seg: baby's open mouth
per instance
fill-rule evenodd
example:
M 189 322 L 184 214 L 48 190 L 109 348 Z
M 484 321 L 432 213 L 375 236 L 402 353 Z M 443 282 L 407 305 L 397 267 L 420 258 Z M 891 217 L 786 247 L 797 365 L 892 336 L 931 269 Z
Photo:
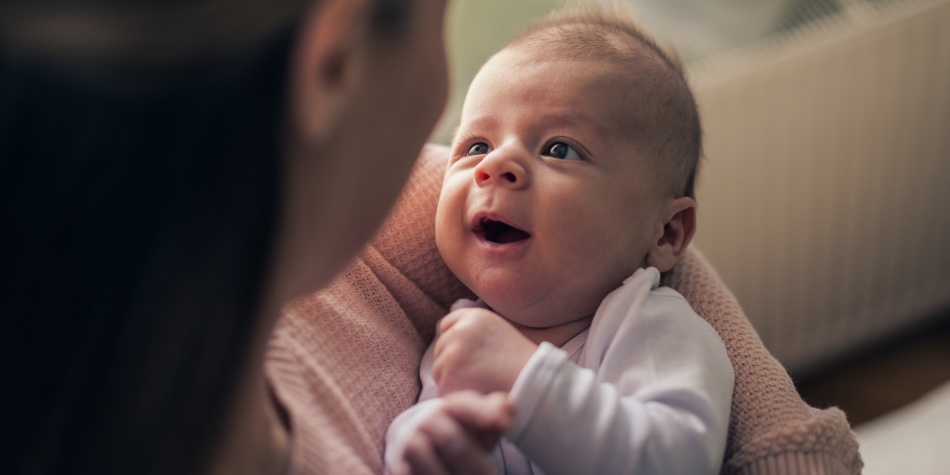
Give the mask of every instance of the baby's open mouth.
M 482 218 L 476 227 L 475 233 L 483 237 L 486 241 L 503 244 L 521 241 L 530 238 L 530 234 L 503 222 L 486 218 Z

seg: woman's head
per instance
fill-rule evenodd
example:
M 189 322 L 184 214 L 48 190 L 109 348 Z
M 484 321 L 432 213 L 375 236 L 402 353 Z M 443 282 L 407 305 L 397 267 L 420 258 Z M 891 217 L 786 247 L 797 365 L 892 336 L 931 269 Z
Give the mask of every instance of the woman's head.
M 398 3 L 403 9 L 398 22 L 370 35 L 355 34 L 365 13 L 355 2 L 323 0 L 327 6 L 318 7 L 302 32 L 291 70 L 292 147 L 289 164 L 288 193 L 300 193 L 289 198 L 287 225 L 300 226 L 284 230 L 284 246 L 294 262 L 280 261 L 294 268 L 287 274 L 296 281 L 284 284 L 286 296 L 294 296 L 326 283 L 339 267 L 359 250 L 381 221 L 407 177 L 412 163 L 442 110 L 448 90 L 441 21 L 444 12 L 445 0 L 415 0 L 411 2 L 385 1 L 393 10 Z M 344 229 L 350 232 L 327 233 L 326 229 Z
M 220 445 L 223 422 L 234 417 L 235 394 L 260 378 L 261 355 L 275 308 L 283 299 L 322 285 L 355 253 L 390 205 L 444 100 L 444 66 L 440 42 L 427 37 L 440 34 L 443 0 L 328 0 L 288 2 L 116 2 L 91 0 L 80 2 L 7 2 L 0 10 L 0 167 L 5 215 L 13 218 L 3 267 L 16 284 L 4 290 L 2 311 L 18 337 L 3 347 L 7 361 L 17 362 L 8 379 L 14 400 L 4 408 L 4 430 L 15 434 L 14 465 L 24 473 L 67 472 L 186 473 L 205 469 Z M 420 114 L 396 118 L 408 104 L 419 104 Z M 340 211 L 365 210 L 365 216 L 353 221 Z

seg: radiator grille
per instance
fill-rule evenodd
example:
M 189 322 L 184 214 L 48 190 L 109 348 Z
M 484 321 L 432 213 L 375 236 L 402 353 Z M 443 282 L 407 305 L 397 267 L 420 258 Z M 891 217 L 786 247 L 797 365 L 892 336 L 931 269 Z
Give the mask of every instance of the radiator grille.
M 809 23 L 755 47 L 705 60 L 688 70 L 702 110 L 706 134 L 706 156 L 698 188 L 700 227 L 695 241 L 734 291 L 769 349 L 792 371 L 802 371 L 927 318 L 950 305 L 950 1 L 930 2 L 847 2 L 844 10 Z

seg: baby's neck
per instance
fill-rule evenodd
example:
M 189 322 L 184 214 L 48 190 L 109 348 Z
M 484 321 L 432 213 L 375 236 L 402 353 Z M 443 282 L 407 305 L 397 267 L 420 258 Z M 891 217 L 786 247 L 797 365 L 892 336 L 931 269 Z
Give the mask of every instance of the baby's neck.
M 519 332 L 533 342 L 538 345 L 543 342 L 548 342 L 558 347 L 562 346 L 577 335 L 589 327 L 593 318 L 593 314 L 591 316 L 554 327 L 538 328 L 526 327 L 509 321 Z

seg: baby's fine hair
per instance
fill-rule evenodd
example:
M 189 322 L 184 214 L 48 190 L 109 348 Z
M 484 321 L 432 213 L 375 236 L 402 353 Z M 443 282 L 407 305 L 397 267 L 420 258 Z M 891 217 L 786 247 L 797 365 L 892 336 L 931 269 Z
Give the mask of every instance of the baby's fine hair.
M 623 69 L 630 79 L 631 93 L 624 96 L 629 111 L 625 125 L 638 143 L 644 144 L 646 153 L 653 157 L 656 163 L 653 169 L 661 193 L 674 197 L 687 196 L 695 198 L 694 186 L 702 150 L 702 132 L 697 104 L 688 84 L 681 64 L 676 56 L 667 52 L 637 25 L 629 9 L 615 1 L 577 2 L 553 13 L 520 33 L 506 48 L 524 49 L 530 53 L 547 54 L 566 59 L 604 61 Z

